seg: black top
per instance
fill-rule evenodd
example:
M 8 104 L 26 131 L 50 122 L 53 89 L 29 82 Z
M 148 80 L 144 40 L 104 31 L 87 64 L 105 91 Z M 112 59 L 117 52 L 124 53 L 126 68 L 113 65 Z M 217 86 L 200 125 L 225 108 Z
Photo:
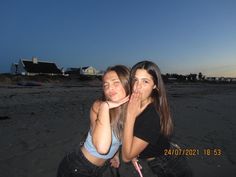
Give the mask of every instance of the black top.
M 140 158 L 145 158 L 156 157 L 162 155 L 163 155 L 164 149 L 168 149 L 170 146 L 169 139 L 162 134 L 161 135 L 160 129 L 161 131 L 160 122 L 160 117 L 154 106 L 154 104 L 150 103 L 145 109 L 136 119 L 134 126 L 134 136 L 139 138 L 149 143 L 148 145 L 139 155 Z

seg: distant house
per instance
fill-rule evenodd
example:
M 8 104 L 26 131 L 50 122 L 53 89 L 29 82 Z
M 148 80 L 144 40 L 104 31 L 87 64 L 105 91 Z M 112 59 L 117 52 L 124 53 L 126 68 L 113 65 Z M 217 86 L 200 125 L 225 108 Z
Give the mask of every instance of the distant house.
M 61 75 L 63 74 L 61 70 L 57 67 L 55 63 L 42 61 L 37 61 L 39 60 L 35 57 L 33 57 L 32 60 L 22 59 L 20 59 L 18 63 L 16 63 L 12 64 L 11 69 L 11 73 L 13 74 L 30 75 L 30 76 L 42 74 L 51 75 Z
M 209 81 L 222 82 L 234 82 L 235 83 L 236 82 L 236 78 L 228 77 L 208 77 L 205 79 Z
M 235 83 L 236 82 L 236 78 L 228 77 L 227 77 L 223 79 L 227 82 L 234 82 Z
M 209 81 L 216 81 L 218 79 L 215 77 L 207 77 L 206 80 Z
M 169 77 L 168 80 L 171 81 L 177 81 L 177 78 Z
M 232 78 L 232 80 L 231 81 L 235 83 L 236 83 L 236 78 Z
M 70 67 L 71 68 L 67 68 L 65 72 L 65 74 L 74 75 L 80 75 L 80 68 L 76 68 Z
M 100 72 L 95 69 L 95 68 L 91 66 L 86 66 L 88 67 L 84 67 L 80 68 L 80 74 L 83 75 L 97 75 L 98 72 Z

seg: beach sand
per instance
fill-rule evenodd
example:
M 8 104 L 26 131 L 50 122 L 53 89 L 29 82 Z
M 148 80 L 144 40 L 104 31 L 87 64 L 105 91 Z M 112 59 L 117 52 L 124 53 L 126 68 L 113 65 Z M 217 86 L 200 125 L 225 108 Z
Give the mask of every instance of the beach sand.
M 102 92 L 101 83 L 98 81 L 80 82 L 82 81 L 74 81 L 46 83 L 41 86 L 21 86 L 14 84 L 0 83 L 0 177 L 51 177 L 56 176 L 57 167 L 60 161 L 66 153 L 78 147 L 80 139 L 88 129 L 89 125 L 89 110 L 91 105 L 96 98 L 100 97 Z M 181 83 L 167 84 L 167 91 L 175 125 L 175 134 L 173 138 L 174 142 L 180 145 L 181 149 L 187 151 L 191 154 L 186 154 L 188 161 L 193 170 L 195 177 L 232 177 L 236 176 L 236 112 L 236 84 L 231 84 Z M 131 164 L 126 164 L 122 162 L 120 169 L 121 177 L 138 177 L 137 173 L 134 169 Z M 142 161 L 144 177 L 150 177 L 154 176 L 146 164 Z M 104 175 L 108 177 L 112 175 L 108 169 Z M 190 151 L 197 151 L 196 155 L 192 154 Z

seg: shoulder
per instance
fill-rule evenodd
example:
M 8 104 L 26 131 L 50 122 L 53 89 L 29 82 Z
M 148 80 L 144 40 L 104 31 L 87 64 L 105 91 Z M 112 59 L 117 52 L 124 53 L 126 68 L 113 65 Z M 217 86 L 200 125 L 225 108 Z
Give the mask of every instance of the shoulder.
M 151 128 L 152 126 L 157 127 L 155 126 L 160 126 L 160 118 L 159 114 L 155 108 L 156 107 L 152 104 L 151 104 L 149 105 L 148 105 L 145 109 L 137 118 L 135 122 L 135 126 L 138 127 L 144 127 L 144 126 L 148 128 L 149 127 Z
M 153 104 L 149 104 L 145 109 L 137 118 L 134 125 L 134 136 L 135 136 L 149 143 L 150 143 L 154 144 L 159 136 L 161 127 L 160 126 L 160 119 L 159 115 L 156 110 L 154 105 Z
M 156 119 L 158 117 L 159 119 L 159 115 L 153 103 L 149 104 L 139 116 L 141 118 L 150 119 L 154 119 L 152 118 Z
M 98 100 L 94 101 L 94 102 L 91 108 L 91 111 L 97 114 L 99 111 L 100 106 L 102 102 L 101 100 Z
M 95 121 L 97 120 L 100 107 L 101 103 L 101 101 L 99 100 L 95 100 L 90 109 L 90 116 L 91 126 L 93 127 L 95 125 Z

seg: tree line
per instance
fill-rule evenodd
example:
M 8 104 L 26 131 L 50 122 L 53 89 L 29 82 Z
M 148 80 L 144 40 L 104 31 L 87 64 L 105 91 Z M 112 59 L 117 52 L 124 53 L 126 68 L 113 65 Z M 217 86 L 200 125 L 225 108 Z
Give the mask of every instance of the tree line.
M 180 81 L 180 82 L 183 81 L 183 82 L 186 81 L 193 81 L 193 82 L 198 80 L 201 81 L 205 80 L 206 79 L 206 75 L 205 77 L 200 71 L 198 74 L 191 73 L 187 75 L 177 74 L 176 73 L 170 74 L 171 73 L 162 74 L 162 76 L 163 80 L 168 82 L 169 81 L 173 80 Z

